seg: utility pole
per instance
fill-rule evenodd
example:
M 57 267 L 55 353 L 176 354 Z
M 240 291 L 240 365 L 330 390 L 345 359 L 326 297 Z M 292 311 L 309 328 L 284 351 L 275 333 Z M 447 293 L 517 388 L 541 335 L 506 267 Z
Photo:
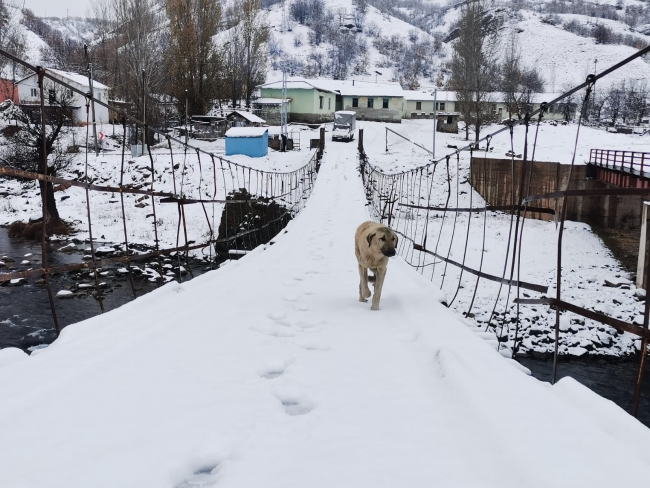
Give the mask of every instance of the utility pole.
M 185 143 L 187 146 L 188 142 L 189 129 L 188 126 L 188 91 L 186 88 L 185 93 L 185 132 L 186 130 L 185 139 Z
M 281 146 L 283 151 L 286 150 L 286 145 L 288 136 L 287 123 L 287 96 L 286 92 L 287 78 L 286 67 L 287 66 L 283 65 L 282 92 L 281 117 Z
M 92 65 L 89 61 L 88 48 L 87 44 L 84 44 L 84 48 L 86 60 L 88 63 L 87 68 L 89 84 L 89 90 L 91 109 L 92 122 L 93 130 L 94 146 L 96 155 L 100 154 L 98 145 L 96 125 L 95 110 L 94 100 L 93 79 L 93 70 Z
M 436 137 L 437 113 L 437 89 L 438 88 L 434 89 L 434 112 L 433 133 L 433 143 L 432 156 L 435 160 Z
M 142 151 L 142 155 L 144 155 L 145 149 L 146 144 L 147 146 L 147 138 L 146 115 L 146 74 L 144 69 L 142 70 L 143 96 L 142 100 L 143 108 L 143 126 Z

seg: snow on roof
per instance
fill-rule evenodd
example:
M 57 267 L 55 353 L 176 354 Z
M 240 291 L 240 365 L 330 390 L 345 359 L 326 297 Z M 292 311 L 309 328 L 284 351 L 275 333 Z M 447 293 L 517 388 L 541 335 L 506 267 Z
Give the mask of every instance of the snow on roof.
M 47 69 L 47 70 L 60 77 L 68 80 L 78 84 L 84 87 L 89 87 L 88 78 L 87 76 L 77 73 L 58 70 L 52 69 Z M 93 79 L 93 88 L 98 89 L 109 89 L 109 87 Z
M 241 116 L 246 119 L 250 122 L 255 123 L 263 123 L 267 122 L 263 119 L 255 115 L 248 112 L 236 110 L 232 111 L 230 115 L 235 113 Z
M 259 98 L 255 100 L 254 100 L 253 104 L 254 103 L 262 105 L 281 105 L 283 101 L 281 98 Z M 290 101 L 291 99 L 287 97 L 287 101 Z
M 300 78 L 290 78 L 286 84 L 286 89 L 314 89 L 322 91 L 330 92 L 334 92 L 334 90 L 326 88 L 322 85 L 321 80 L 308 80 Z M 282 80 L 278 80 L 261 85 L 258 85 L 257 88 L 281 89 L 283 84 Z
M 404 97 L 404 91 L 398 83 L 376 83 L 347 80 L 341 83 L 337 90 L 344 96 L 377 96 L 400 97 Z
M 268 131 L 268 128 L 262 127 L 233 127 L 228 130 L 225 135 L 227 137 L 263 137 L 264 133 Z
M 88 77 L 84 75 L 77 73 L 47 68 L 46 71 L 52 73 L 56 77 L 61 79 L 65 82 L 73 82 L 78 85 L 80 85 L 84 88 L 89 88 Z M 111 88 L 95 80 L 93 80 L 93 89 L 103 89 L 107 90 Z M 17 84 L 19 84 L 26 80 L 38 75 L 34 73 L 18 81 Z
M 354 111 L 337 111 L 336 114 L 347 115 L 356 115 L 356 112 Z
M 365 81 L 353 80 L 310 79 L 298 78 L 290 78 L 287 82 L 287 89 L 317 89 L 323 91 L 338 93 L 345 96 L 379 96 L 402 97 L 404 91 L 398 82 L 389 82 L 377 83 Z M 258 86 L 258 88 L 282 88 L 282 80 L 277 81 Z
M 415 90 L 405 90 L 405 99 L 412 101 L 434 101 L 434 95 L 433 90 L 429 91 Z M 450 101 L 456 101 L 456 91 L 437 90 L 435 98 L 436 100 L 441 102 Z

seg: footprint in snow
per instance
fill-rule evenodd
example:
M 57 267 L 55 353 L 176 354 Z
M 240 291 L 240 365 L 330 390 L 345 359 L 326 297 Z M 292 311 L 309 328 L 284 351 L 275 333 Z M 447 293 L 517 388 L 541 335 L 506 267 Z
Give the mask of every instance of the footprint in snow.
M 217 486 L 217 477 L 220 465 L 217 463 L 215 464 L 209 464 L 195 470 L 192 475 L 180 483 L 174 488 L 207 488 Z
M 296 335 L 285 327 L 268 326 L 251 326 L 249 329 L 256 332 L 273 337 L 279 337 L 277 338 L 286 337 L 293 337 Z
M 295 325 L 299 328 L 304 330 L 305 329 L 312 329 L 317 327 L 326 323 L 326 321 L 322 320 L 318 322 L 310 320 L 298 320 Z
M 283 311 L 273 311 L 268 314 L 270 319 L 275 320 L 280 320 L 284 319 L 287 315 L 287 313 Z
M 275 394 L 284 408 L 286 413 L 291 416 L 300 416 L 309 413 L 313 408 L 310 402 L 306 400 L 303 396 L 294 391 L 283 391 Z
M 298 311 L 308 311 L 312 310 L 312 307 L 310 305 L 303 303 L 298 303 L 294 305 L 294 309 Z
M 313 341 L 300 341 L 295 344 L 306 350 L 311 351 L 328 351 L 332 348 L 330 346 Z
M 288 294 L 284 296 L 283 299 L 288 302 L 295 302 L 298 300 L 298 296 L 293 294 Z

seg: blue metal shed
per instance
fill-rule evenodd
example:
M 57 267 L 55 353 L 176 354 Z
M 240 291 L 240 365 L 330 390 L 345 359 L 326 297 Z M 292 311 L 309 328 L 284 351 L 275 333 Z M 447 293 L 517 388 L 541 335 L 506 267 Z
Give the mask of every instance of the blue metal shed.
M 228 130 L 225 135 L 226 139 L 225 143 L 226 147 L 226 156 L 240 154 L 246 155 L 252 157 L 262 157 L 267 155 L 268 151 L 268 128 L 262 127 L 233 127 Z

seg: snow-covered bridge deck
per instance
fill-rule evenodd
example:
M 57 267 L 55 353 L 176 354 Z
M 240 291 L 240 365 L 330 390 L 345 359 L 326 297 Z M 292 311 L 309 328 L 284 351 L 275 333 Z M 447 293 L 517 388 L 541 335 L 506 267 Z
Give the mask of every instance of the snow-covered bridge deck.
M 16 350 L 0 352 L 0 482 L 3 487 L 263 487 L 454 487 L 643 486 L 650 476 L 650 431 L 619 408 L 567 378 L 552 387 L 527 376 L 514 361 L 502 357 L 477 332 L 438 302 L 438 290 L 397 257 L 390 263 L 380 311 L 357 301 L 358 274 L 353 249 L 354 228 L 368 218 L 352 145 L 331 145 L 307 208 L 272 245 L 255 250 L 244 259 L 181 285 L 174 283 L 107 314 L 67 327 L 55 343 L 29 358 Z

